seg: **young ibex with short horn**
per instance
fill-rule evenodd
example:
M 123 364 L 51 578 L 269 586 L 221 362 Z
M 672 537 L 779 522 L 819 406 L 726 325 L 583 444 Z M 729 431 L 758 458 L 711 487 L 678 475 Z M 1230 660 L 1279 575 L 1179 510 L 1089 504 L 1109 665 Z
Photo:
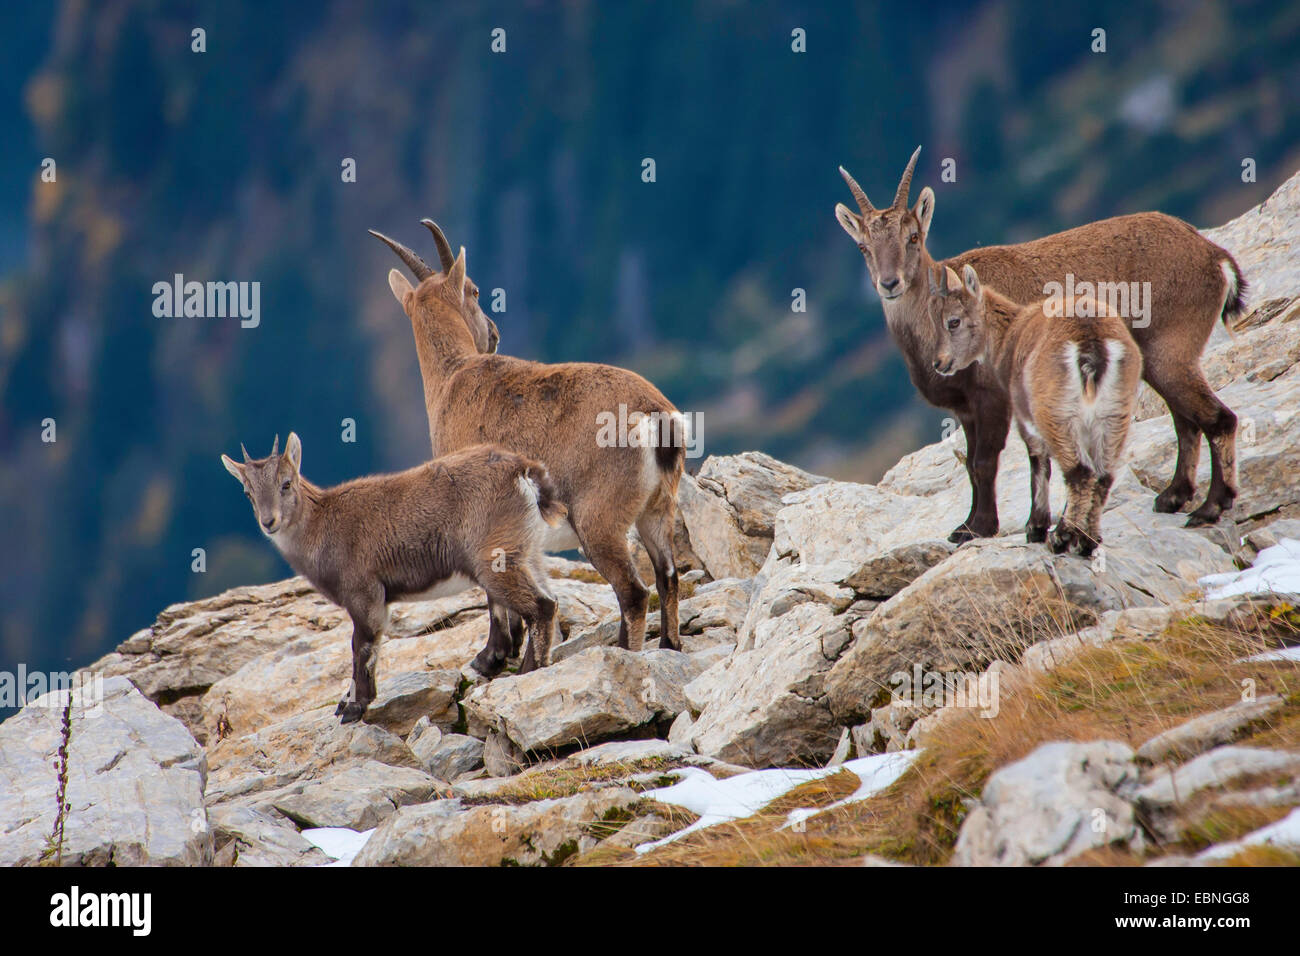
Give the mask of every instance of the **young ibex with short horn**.
M 291 433 L 283 454 L 278 454 L 278 436 L 268 458 L 252 460 L 244 448 L 242 464 L 222 454 L 223 465 L 242 485 L 263 531 L 295 571 L 306 577 L 319 592 L 349 613 L 353 626 L 352 684 L 336 710 L 345 724 L 359 720 L 376 696 L 375 673 L 379 641 L 387 626 L 389 602 L 424 599 L 451 594 L 478 583 L 492 600 L 524 620 L 531 636 L 520 670 L 527 671 L 548 664 L 557 605 L 547 586 L 541 546 L 546 530 L 567 515 L 544 465 L 496 446 L 476 445 L 400 473 L 364 477 L 329 488 L 317 487 L 300 475 L 301 441 Z
M 569 519 L 547 537 L 545 548 L 558 551 L 581 546 L 594 568 L 613 586 L 621 611 L 619 646 L 637 651 L 643 647 L 648 594 L 637 573 L 629 549 L 628 533 L 634 525 L 653 565 L 660 602 L 660 647 L 678 649 L 678 575 L 672 550 L 677 492 L 685 460 L 686 420 L 652 384 L 636 373 L 609 365 L 582 363 L 547 364 L 501 355 L 485 355 L 466 331 L 467 315 L 479 311 L 476 287 L 467 279 L 464 247 L 454 259 L 444 236 L 431 220 L 421 221 L 434 235 L 444 272 L 436 272 L 406 246 L 372 230 L 410 269 L 418 284 L 414 287 L 396 268 L 388 274 L 390 289 L 412 324 L 435 457 L 476 442 L 491 441 L 548 464 Z M 488 648 L 473 661 L 475 670 L 490 677 L 503 669 L 512 644 L 510 624 L 501 607 L 492 606 Z M 623 443 L 609 441 L 601 423 L 622 412 L 640 421 Z
M 1061 467 L 1067 488 L 1067 506 L 1051 535 L 1051 549 L 1058 554 L 1067 549 L 1088 557 L 1101 541 L 1100 524 L 1102 511 L 1123 453 L 1142 375 L 1143 358 L 1125 320 L 1112 314 L 1103 302 L 1074 300 L 1061 316 L 1044 300 L 1022 307 L 981 283 L 976 270 L 967 263 L 960 279 L 951 267 L 937 266 L 939 282 L 932 273 L 928 281 L 939 342 L 932 368 L 941 376 L 950 377 L 978 362 L 995 375 L 1009 397 L 1014 419 L 1029 452 L 1031 468 L 1031 507 L 1025 535 L 1030 542 L 1047 541 L 1050 512 L 1049 487 L 1052 459 Z
M 1154 501 L 1157 512 L 1178 512 L 1193 496 L 1202 433 L 1208 440 L 1212 463 L 1211 483 L 1206 499 L 1189 517 L 1188 526 L 1214 523 L 1233 503 L 1237 493 L 1235 441 L 1236 416 L 1213 394 L 1200 368 L 1200 356 L 1216 321 L 1227 321 L 1243 309 L 1246 284 L 1233 257 L 1180 219 L 1150 211 L 1103 220 L 1022 244 L 976 248 L 942 262 L 947 267 L 974 266 L 984 282 L 1020 305 L 1041 300 L 1054 288 L 1092 288 L 1100 299 L 1122 303 L 1115 311 L 1129 313 L 1131 333 L 1144 357 L 1144 378 L 1166 401 L 1172 414 L 1179 447 L 1174 477 Z M 906 168 L 891 205 L 877 210 L 851 175 L 839 169 L 860 208 L 857 214 L 839 203 L 836 218 L 862 251 L 883 306 L 888 327 L 903 352 L 912 380 L 927 402 L 953 411 L 964 428 L 967 444 L 966 466 L 973 491 L 969 517 L 949 536 L 954 542 L 997 533 L 996 471 L 1010 421 L 1010 402 L 991 372 L 979 364 L 948 378 L 932 369 L 937 341 L 925 276 L 935 263 L 925 248 L 936 200 L 932 189 L 924 188 L 915 207 L 909 207 L 910 182 L 920 150 L 919 146 Z M 1132 301 L 1145 293 L 1145 303 L 1136 319 Z

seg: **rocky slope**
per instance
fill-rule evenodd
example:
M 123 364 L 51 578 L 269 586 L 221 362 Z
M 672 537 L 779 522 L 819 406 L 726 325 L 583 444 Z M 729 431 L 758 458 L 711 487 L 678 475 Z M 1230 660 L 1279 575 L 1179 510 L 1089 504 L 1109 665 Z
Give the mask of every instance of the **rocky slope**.
M 1300 862 L 1300 675 L 1295 654 L 1298 597 L 1270 594 L 1207 599 L 1200 578 L 1233 573 L 1280 539 L 1300 538 L 1300 259 L 1300 175 L 1259 208 L 1210 234 L 1238 256 L 1253 286 L 1252 308 L 1231 333 L 1217 330 L 1204 364 L 1213 384 L 1242 418 L 1239 457 L 1243 489 L 1234 524 L 1188 531 L 1181 517 L 1151 513 L 1151 499 L 1172 467 L 1174 431 L 1149 395 L 1103 521 L 1104 547 L 1092 561 L 1052 555 L 1019 534 L 1028 499 L 1026 455 L 1013 436 L 998 481 L 1004 534 L 956 548 L 942 538 L 967 507 L 966 476 L 955 443 L 933 444 L 903 458 L 876 486 L 827 481 L 756 453 L 711 459 L 683 484 L 678 549 L 684 567 L 683 652 L 619 650 L 613 594 L 585 563 L 551 560 L 564 637 L 548 670 L 476 684 L 463 670 L 488 633 L 482 593 L 398 606 L 380 658 L 379 697 L 361 724 L 339 726 L 332 713 L 350 666 L 345 616 L 298 578 L 173 607 L 87 670 L 105 676 L 99 708 L 72 702 L 62 862 L 313 866 L 331 858 L 313 845 L 329 827 L 369 833 L 355 865 L 893 861 L 964 864 Z M 63 741 L 63 706 L 42 699 L 0 727 L 0 864 L 46 859 L 59 810 L 52 764 Z M 700 798 L 674 801 L 664 788 L 724 786 L 751 798 L 728 812 Z M 963 681 L 974 697 L 898 693 L 900 675 Z M 831 771 L 783 778 L 753 770 L 829 766 Z M 633 849 L 694 825 L 690 833 L 640 855 Z

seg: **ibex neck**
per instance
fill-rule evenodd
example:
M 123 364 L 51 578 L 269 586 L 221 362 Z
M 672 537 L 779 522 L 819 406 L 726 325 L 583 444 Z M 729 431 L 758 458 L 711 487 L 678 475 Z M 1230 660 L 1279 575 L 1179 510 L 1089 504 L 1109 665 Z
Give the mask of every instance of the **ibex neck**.
M 440 384 L 468 358 L 478 353 L 464 320 L 449 309 L 417 308 L 411 318 L 413 332 L 426 397 L 436 390 Z
M 314 582 L 318 572 L 316 557 L 316 542 L 320 536 L 322 522 L 329 515 L 328 492 L 300 477 L 299 482 L 299 502 L 292 519 L 271 537 L 272 543 L 295 571 L 307 577 Z
M 983 318 L 987 335 L 986 356 L 996 369 L 1004 365 L 1005 352 L 1010 342 L 1010 332 L 1012 324 L 1021 307 L 1010 299 L 986 287 L 983 291 Z

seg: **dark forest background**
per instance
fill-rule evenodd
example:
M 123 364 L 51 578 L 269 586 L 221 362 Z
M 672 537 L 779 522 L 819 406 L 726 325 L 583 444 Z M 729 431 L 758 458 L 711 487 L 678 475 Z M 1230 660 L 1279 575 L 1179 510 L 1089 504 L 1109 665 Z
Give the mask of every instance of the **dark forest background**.
M 819 473 L 873 481 L 901 454 L 939 437 L 940 413 L 919 403 L 885 329 L 860 256 L 833 219 L 835 202 L 852 202 L 835 169 L 844 163 L 880 205 L 888 201 L 912 148 L 925 144 L 912 195 L 929 183 L 939 196 L 929 248 L 937 255 L 1031 237 L 1108 215 L 1157 208 L 1209 227 L 1249 209 L 1300 165 L 1300 5 L 1294 2 L 1104 0 L 1073 6 L 1018 0 L 959 3 L 636 2 L 495 3 L 316 2 L 312 4 L 66 0 L 5 6 L 0 37 L 0 555 L 0 669 L 72 667 L 112 648 L 168 604 L 287 574 L 217 457 L 244 442 L 259 456 L 293 428 L 304 438 L 304 471 L 320 484 L 413 464 L 427 456 L 427 433 L 410 330 L 384 280 L 395 259 L 365 232 L 377 227 L 435 258 L 419 218 L 438 219 L 484 290 L 506 290 L 502 351 L 531 358 L 615 361 L 648 375 L 680 408 L 702 413 L 707 453 L 758 448 Z M 155 319 L 151 286 L 180 272 L 188 279 L 261 282 L 261 327 L 243 330 L 236 319 Z M 943 158 L 956 159 L 957 182 L 939 181 Z M 342 418 L 356 419 L 356 443 L 340 441 Z M 493 28 L 506 29 L 506 53 L 490 52 Z M 206 53 L 191 52 L 192 28 L 206 29 Z M 356 159 L 357 182 L 341 182 L 343 158 Z M 193 548 L 206 549 L 207 572 L 191 572 Z M 1243 158 L 1256 160 L 1258 182 L 1242 183 Z M 39 180 L 44 157 L 57 161 L 57 181 Z M 792 289 L 806 289 L 807 312 L 791 311 Z M 1106 53 L 1091 52 L 1093 28 L 1106 29 Z M 57 442 L 41 442 L 44 418 L 57 420 Z M 657 182 L 641 182 L 643 158 L 655 159 Z M 791 51 L 793 29 L 806 30 L 807 53 Z

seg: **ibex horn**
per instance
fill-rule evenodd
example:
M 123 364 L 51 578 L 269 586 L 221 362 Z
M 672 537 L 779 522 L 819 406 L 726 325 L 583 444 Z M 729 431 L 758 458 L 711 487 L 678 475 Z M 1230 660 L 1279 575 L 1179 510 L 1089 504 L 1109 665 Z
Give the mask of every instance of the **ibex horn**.
M 408 248 L 383 234 L 374 230 L 367 231 L 390 247 L 405 264 L 418 281 L 422 281 L 435 273 L 420 256 Z
M 241 450 L 243 455 L 244 463 L 249 463 L 251 459 L 249 454 L 244 446 L 244 445 L 241 441 Z
M 908 204 L 911 181 L 915 165 L 922 147 L 918 146 L 912 155 L 900 181 L 893 205 L 900 208 L 905 208 Z
M 839 166 L 839 171 L 852 193 L 854 198 L 858 205 L 861 212 L 865 214 L 876 211 L 865 194 L 865 193 L 856 181 L 843 166 Z
M 421 220 L 421 224 L 427 227 L 432 234 L 436 245 L 443 272 L 449 272 L 456 260 L 449 242 L 440 228 L 433 220 L 425 218 Z
M 278 453 L 278 433 L 277 433 L 274 440 L 272 449 L 270 453 L 270 457 L 275 458 Z

